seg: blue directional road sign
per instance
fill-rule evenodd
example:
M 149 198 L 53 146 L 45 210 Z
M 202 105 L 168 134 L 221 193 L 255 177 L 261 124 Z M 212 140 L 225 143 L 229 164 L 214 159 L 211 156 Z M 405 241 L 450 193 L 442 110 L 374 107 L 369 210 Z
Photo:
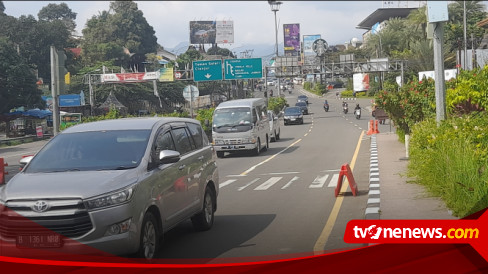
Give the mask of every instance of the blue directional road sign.
M 202 61 L 193 61 L 193 70 L 194 80 L 195 82 L 202 81 L 208 81 L 221 80 L 223 79 L 222 74 L 222 61 L 220 60 L 206 60 Z
M 247 59 L 226 59 L 224 62 L 224 78 L 227 80 L 239 79 L 243 79 L 262 78 L 262 58 L 249 58 Z

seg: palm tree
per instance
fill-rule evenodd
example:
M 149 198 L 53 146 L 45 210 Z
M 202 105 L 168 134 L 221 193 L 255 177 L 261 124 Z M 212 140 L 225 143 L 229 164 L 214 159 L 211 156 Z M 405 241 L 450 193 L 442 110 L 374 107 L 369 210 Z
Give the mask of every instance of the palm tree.
M 427 34 L 426 29 L 427 25 L 426 6 L 423 6 L 411 12 L 410 13 L 407 18 L 409 24 L 413 27 L 415 31 L 420 32 L 422 33 L 422 37 L 427 40 Z

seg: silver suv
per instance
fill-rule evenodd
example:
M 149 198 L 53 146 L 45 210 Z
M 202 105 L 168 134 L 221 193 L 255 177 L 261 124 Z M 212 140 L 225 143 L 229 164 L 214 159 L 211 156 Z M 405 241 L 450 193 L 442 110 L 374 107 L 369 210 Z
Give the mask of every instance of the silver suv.
M 144 258 L 153 258 L 159 246 L 163 233 L 190 218 L 196 230 L 209 230 L 213 225 L 219 187 L 216 155 L 198 121 L 185 118 L 155 118 L 132 118 L 100 121 L 76 125 L 65 130 L 45 145 L 20 172 L 6 184 L 0 186 L 0 242 L 16 247 L 50 248 L 75 252 L 82 245 L 116 255 L 137 254 Z M 40 230 L 33 223 L 47 229 Z

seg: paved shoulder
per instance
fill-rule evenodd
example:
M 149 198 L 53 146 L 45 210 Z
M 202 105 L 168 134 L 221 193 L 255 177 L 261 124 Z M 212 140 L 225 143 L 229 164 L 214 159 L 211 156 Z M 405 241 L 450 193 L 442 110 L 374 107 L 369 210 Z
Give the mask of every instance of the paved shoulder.
M 406 182 L 409 180 L 405 174 L 407 169 L 408 161 L 399 159 L 405 156 L 405 148 L 404 144 L 398 141 L 398 136 L 394 133 L 379 133 L 377 137 L 379 175 L 380 179 L 380 201 L 380 219 L 456 219 L 446 207 L 444 202 L 440 198 L 432 197 L 423 186 L 416 184 Z

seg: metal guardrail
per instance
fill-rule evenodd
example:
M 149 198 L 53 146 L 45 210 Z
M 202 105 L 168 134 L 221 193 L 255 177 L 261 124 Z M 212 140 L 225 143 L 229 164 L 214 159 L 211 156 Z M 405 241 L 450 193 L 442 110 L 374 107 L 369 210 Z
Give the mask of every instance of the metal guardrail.
M 52 135 L 45 135 L 42 137 L 38 137 L 35 135 L 30 135 L 26 136 L 18 137 L 4 139 L 0 139 L 0 146 L 8 146 L 15 145 L 19 143 L 26 143 L 44 140 L 53 137 Z

